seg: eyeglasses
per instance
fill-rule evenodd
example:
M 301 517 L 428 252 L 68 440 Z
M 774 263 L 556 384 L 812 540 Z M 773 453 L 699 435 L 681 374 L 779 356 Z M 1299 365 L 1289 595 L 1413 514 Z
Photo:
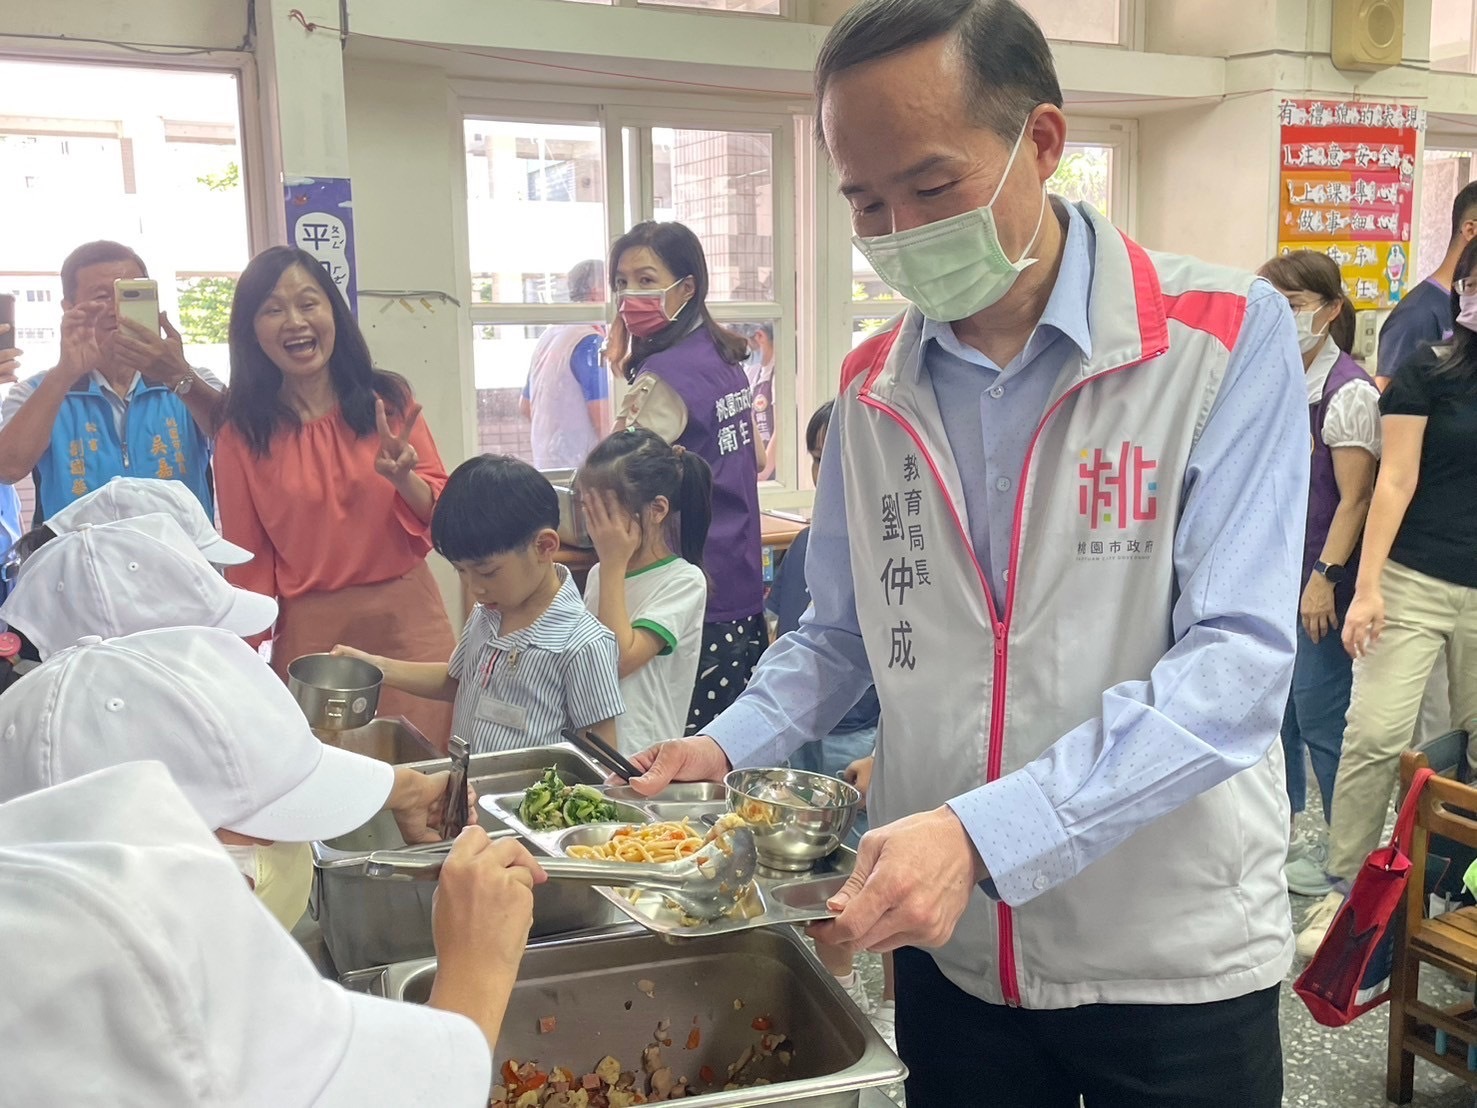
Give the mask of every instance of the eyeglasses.
M 1468 277 L 1459 279 L 1454 282 L 1453 288 L 1459 296 L 1477 294 L 1477 276 L 1470 276 Z

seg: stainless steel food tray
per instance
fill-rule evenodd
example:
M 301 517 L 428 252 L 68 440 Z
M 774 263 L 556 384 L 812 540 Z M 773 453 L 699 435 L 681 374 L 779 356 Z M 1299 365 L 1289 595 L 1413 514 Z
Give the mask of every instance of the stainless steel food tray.
M 682 914 L 658 893 L 595 886 L 595 891 L 626 916 L 645 928 L 675 941 L 726 934 L 782 924 L 801 924 L 832 918 L 825 901 L 839 890 L 854 866 L 855 852 L 843 846 L 806 873 L 782 873 L 761 869 L 749 893 L 732 916 L 701 924 L 685 923 Z M 622 822 L 593 824 L 553 831 L 537 831 L 524 824 L 516 815 L 521 793 L 479 797 L 485 810 L 520 833 L 541 852 L 568 857 L 568 846 L 605 843 L 616 830 L 634 823 L 661 822 L 687 817 L 702 831 L 701 815 L 728 810 L 725 802 L 715 802 L 713 789 L 722 790 L 720 786 L 703 786 L 703 794 L 693 793 L 693 786 L 679 786 L 637 804 L 622 798 L 636 795 L 622 788 L 602 789 L 619 806 Z
M 395 717 L 379 717 L 360 728 L 344 731 L 315 730 L 314 734 L 324 743 L 396 765 L 420 762 L 436 756 L 437 750 L 405 716 Z
M 717 817 L 727 812 L 726 787 L 720 783 L 685 783 L 672 786 L 653 797 L 643 797 L 628 786 L 596 785 L 617 810 L 616 826 L 634 823 L 677 821 L 686 818 L 699 827 L 704 816 Z M 548 848 L 553 848 L 561 836 L 571 829 L 539 830 L 525 823 L 518 814 L 524 792 L 520 790 L 484 795 L 479 789 L 479 803 L 484 813 L 499 824 L 515 829 L 524 837 Z M 565 778 L 565 784 L 576 783 Z
M 392 816 L 383 811 L 361 829 L 336 839 L 311 844 L 315 873 L 309 910 L 322 929 L 323 941 L 338 971 L 343 972 L 431 956 L 434 952 L 431 930 L 432 883 L 376 880 L 363 875 L 363 862 L 372 851 L 400 849 L 405 845 Z M 566 781 L 599 784 L 605 778 L 602 770 L 571 745 L 554 745 L 472 756 L 467 779 L 481 796 L 523 790 L 553 765 Z M 626 923 L 626 917 L 596 890 L 575 884 L 549 882 L 535 890 L 533 938 L 588 932 Z M 428 774 L 450 768 L 448 759 L 414 762 L 408 767 Z M 503 825 L 487 812 L 479 812 L 479 823 L 490 831 Z M 535 854 L 543 849 L 535 839 L 530 842 Z
M 699 1071 L 706 1065 L 719 1075 L 760 1037 L 751 1022 L 760 1016 L 795 1043 L 794 1062 L 785 1070 L 766 1074 L 776 1083 L 729 1091 L 718 1088 L 688 1099 L 695 1108 L 750 1108 L 781 1103 L 816 1108 L 858 1108 L 863 1090 L 894 1083 L 905 1075 L 905 1068 L 792 929 L 783 928 L 671 945 L 642 932 L 545 943 L 526 952 L 497 1046 L 495 1065 L 511 1059 L 589 1071 L 605 1054 L 617 1058 L 625 1069 L 639 1069 L 642 1050 L 652 1042 L 662 1021 L 668 1021 L 672 1047 L 663 1047 L 663 1060 L 700 1087 Z M 429 997 L 437 966 L 432 959 L 346 976 L 347 987 L 411 1002 L 423 1002 Z M 700 1043 L 691 1051 L 683 1048 L 692 1028 L 700 1032 Z M 555 1018 L 554 1031 L 540 1035 L 540 1020 Z

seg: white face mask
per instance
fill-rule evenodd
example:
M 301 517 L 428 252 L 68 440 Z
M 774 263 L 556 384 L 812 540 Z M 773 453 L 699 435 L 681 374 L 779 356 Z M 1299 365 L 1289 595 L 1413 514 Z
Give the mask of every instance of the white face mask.
M 1320 347 L 1327 335 L 1328 327 L 1314 331 L 1314 320 L 1321 308 L 1307 310 L 1295 312 L 1295 320 L 1297 331 L 1300 351 L 1305 354 L 1311 353 Z
M 868 238 L 857 236 L 852 240 L 882 280 L 935 322 L 952 322 L 970 317 L 998 302 L 1009 292 L 1019 274 L 1038 259 L 1026 257 L 1040 232 L 1046 205 L 1046 190 L 1042 188 L 1042 204 L 1036 228 L 1019 258 L 1011 262 L 1000 244 L 993 207 L 1014 164 L 1026 132 L 1024 123 L 1005 169 L 987 206 L 916 228 Z
M 259 900 L 288 931 L 294 927 L 305 911 L 311 890 L 313 870 L 310 848 L 307 843 L 276 842 L 266 845 L 248 844 L 244 845 L 222 844 L 239 870 L 250 882 Z
M 1470 331 L 1477 332 L 1477 292 L 1460 294 L 1460 309 L 1456 319 L 1457 324 Z

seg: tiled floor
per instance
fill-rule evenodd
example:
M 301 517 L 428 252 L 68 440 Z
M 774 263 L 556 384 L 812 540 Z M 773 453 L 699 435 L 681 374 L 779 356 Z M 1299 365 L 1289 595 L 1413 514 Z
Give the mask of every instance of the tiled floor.
M 1289 974 L 1281 1000 L 1282 1035 L 1285 1063 L 1285 1107 L 1290 1108 L 1383 1108 L 1387 1103 L 1383 1095 L 1388 1024 L 1387 1009 L 1381 1008 L 1343 1029 L 1329 1029 L 1316 1024 L 1290 986 L 1301 966 L 1297 964 Z M 1455 1077 L 1417 1061 L 1413 1108 L 1473 1108 L 1477 1101 L 1473 1090 Z M 880 997 L 882 983 L 880 958 L 868 955 L 859 967 L 871 996 Z M 1457 1000 L 1459 991 L 1454 983 L 1426 980 L 1426 990 L 1446 1004 Z M 1292 897 L 1292 912 L 1297 923 L 1315 902 L 1305 897 Z M 1311 810 L 1301 817 L 1309 830 L 1321 827 L 1321 815 L 1314 797 Z M 901 1106 L 903 1098 L 899 1088 L 888 1092 Z M 1423 976 L 1428 979 L 1438 976 L 1428 970 Z

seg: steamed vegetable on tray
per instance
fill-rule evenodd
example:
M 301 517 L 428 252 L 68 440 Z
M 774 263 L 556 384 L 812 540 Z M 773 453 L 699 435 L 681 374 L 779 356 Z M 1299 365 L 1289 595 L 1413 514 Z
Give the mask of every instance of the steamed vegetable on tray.
M 599 791 L 585 784 L 566 785 L 559 776 L 556 767 L 550 767 L 544 773 L 541 779 L 526 790 L 519 807 L 519 819 L 532 830 L 557 830 L 584 824 L 613 821 L 617 819 L 616 809 Z

